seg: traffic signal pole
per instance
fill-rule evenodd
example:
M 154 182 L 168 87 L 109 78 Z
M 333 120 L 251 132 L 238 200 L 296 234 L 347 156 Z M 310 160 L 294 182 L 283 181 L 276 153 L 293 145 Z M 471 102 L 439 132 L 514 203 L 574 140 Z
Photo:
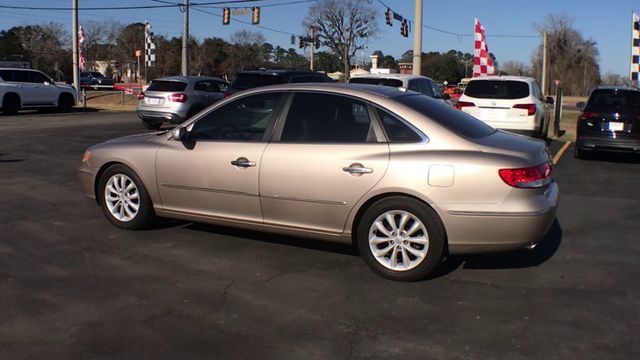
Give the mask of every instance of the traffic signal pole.
M 412 75 L 421 75 L 421 63 L 422 41 L 422 0 L 415 0 L 415 8 L 414 33 L 413 60 L 413 66 Z
M 314 51 L 316 38 L 315 37 L 315 28 L 313 27 L 311 27 L 312 37 L 312 43 L 310 47 L 310 70 L 313 71 L 314 71 Z
M 182 65 L 181 70 L 183 76 L 188 76 L 189 72 L 189 55 L 188 48 L 189 26 L 189 0 L 184 0 L 183 9 L 183 25 L 182 48 Z
M 78 39 L 78 0 L 72 0 L 72 60 L 73 84 L 78 94 L 78 99 L 80 99 L 80 90 L 79 67 L 79 62 Z

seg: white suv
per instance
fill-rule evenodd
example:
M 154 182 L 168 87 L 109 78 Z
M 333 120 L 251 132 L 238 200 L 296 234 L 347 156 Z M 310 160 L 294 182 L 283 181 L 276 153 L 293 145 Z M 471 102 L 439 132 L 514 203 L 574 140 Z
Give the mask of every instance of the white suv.
M 4 115 L 11 115 L 16 113 L 21 109 L 44 108 L 55 108 L 62 112 L 69 112 L 76 103 L 77 99 L 77 92 L 72 86 L 65 84 L 57 84 L 50 78 L 40 71 L 28 69 L 4 68 L 0 68 L 0 109 Z
M 514 76 L 490 76 L 471 79 L 466 87 L 464 92 L 457 103 L 456 108 L 473 116 L 496 128 L 545 139 L 547 137 L 551 110 L 550 105 L 554 103 L 551 97 L 544 98 L 537 83 L 533 78 Z
M 348 83 L 369 84 L 396 87 L 402 87 L 409 90 L 417 92 L 441 101 L 451 106 L 450 97 L 448 94 L 444 94 L 434 81 L 430 78 L 425 76 L 408 74 L 384 74 L 378 73 L 374 74 L 358 75 L 350 78 Z

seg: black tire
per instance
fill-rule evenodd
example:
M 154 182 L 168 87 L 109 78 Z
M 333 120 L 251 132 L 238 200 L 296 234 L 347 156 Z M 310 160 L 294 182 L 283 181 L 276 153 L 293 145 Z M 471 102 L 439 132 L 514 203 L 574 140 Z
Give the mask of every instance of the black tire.
M 73 110 L 74 102 L 73 96 L 69 94 L 64 93 L 59 96 L 58 105 L 58 109 L 57 107 L 58 112 L 65 113 L 71 112 Z
M 394 196 L 379 200 L 370 206 L 364 213 L 357 226 L 356 240 L 360 254 L 366 264 L 377 274 L 388 279 L 400 281 L 415 281 L 425 278 L 441 261 L 445 245 L 445 232 L 443 224 L 435 211 L 423 203 L 415 199 L 401 196 Z M 370 232 L 378 232 L 373 230 L 374 224 L 382 215 L 391 212 L 403 212 L 411 215 L 421 222 L 426 232 L 428 241 L 427 245 L 409 244 L 404 240 L 404 246 L 410 246 L 415 250 L 426 252 L 419 262 L 411 268 L 406 270 L 392 270 L 377 260 L 372 251 L 372 247 L 382 250 L 395 247 L 402 252 L 402 245 L 391 245 L 391 241 L 370 246 L 369 239 Z M 409 264 L 420 258 L 411 259 L 411 253 L 404 251 L 408 255 Z M 403 260 L 399 263 L 404 263 L 404 257 L 401 252 L 395 259 Z M 393 215 L 394 222 L 399 219 L 399 215 Z M 407 225 L 414 224 L 413 220 L 408 220 Z M 413 233 L 418 235 L 424 230 L 419 230 Z M 392 249 L 389 254 L 395 253 L 396 249 Z M 386 229 L 391 230 L 389 227 L 385 226 Z
M 156 130 L 160 128 L 161 127 L 163 123 L 162 121 L 158 121 L 142 119 L 143 126 L 147 129 L 152 130 Z
M 111 223 L 120 228 L 131 230 L 135 230 L 147 228 L 153 226 L 156 222 L 156 217 L 152 203 L 144 185 L 138 176 L 128 167 L 122 164 L 116 164 L 106 169 L 100 177 L 97 196 L 104 214 Z M 138 206 L 137 212 L 129 218 L 118 219 L 112 212 L 118 212 L 119 208 L 121 215 L 130 216 L 128 212 L 133 210 L 132 207 L 123 204 L 119 207 L 106 199 L 106 189 L 111 179 L 115 181 L 122 180 L 123 185 L 126 189 L 133 182 L 137 191 L 137 198 L 132 198 L 131 202 Z M 132 194 L 133 189 L 123 192 L 125 194 Z M 117 189 L 116 184 L 110 184 L 111 189 Z M 124 198 L 120 197 L 120 202 Z
M 574 148 L 574 158 L 583 160 L 588 158 L 588 156 L 587 151 L 579 149 L 576 144 L 576 146 Z
M 12 94 L 8 94 L 4 96 L 2 103 L 2 113 L 5 115 L 16 115 L 20 108 L 20 99 L 18 95 Z

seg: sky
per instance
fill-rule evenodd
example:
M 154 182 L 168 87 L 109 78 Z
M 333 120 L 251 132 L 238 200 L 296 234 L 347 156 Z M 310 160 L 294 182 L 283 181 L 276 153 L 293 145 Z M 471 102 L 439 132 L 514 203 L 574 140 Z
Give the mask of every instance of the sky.
M 422 52 L 445 52 L 451 49 L 473 53 L 473 31 L 474 17 L 478 19 L 486 29 L 488 47 L 495 55 L 499 63 L 519 61 L 529 65 L 535 49 L 542 41 L 535 29 L 536 24 L 542 24 L 549 14 L 565 14 L 573 20 L 573 25 L 584 37 L 595 41 L 600 54 L 600 66 L 602 75 L 609 72 L 627 76 L 629 69 L 631 25 L 631 14 L 634 10 L 640 13 L 640 2 L 626 0 L 423 0 L 423 25 L 438 29 L 423 28 Z M 308 0 L 263 0 L 246 6 L 262 6 L 260 27 L 233 20 L 240 19 L 250 23 L 250 16 L 232 16 L 230 25 L 224 26 L 221 19 L 222 5 L 198 7 L 212 14 L 191 10 L 190 15 L 190 34 L 201 40 L 207 37 L 218 37 L 228 40 L 233 33 L 240 30 L 260 31 L 268 43 L 286 48 L 298 46 L 290 43 L 291 35 L 301 35 L 305 33 L 302 24 L 312 2 Z M 368 40 L 364 49 L 356 54 L 357 61 L 369 61 L 369 55 L 377 50 L 397 58 L 403 53 L 413 47 L 412 31 L 407 39 L 400 35 L 399 23 L 395 21 L 392 27 L 385 24 L 384 12 L 388 6 L 395 12 L 410 20 L 414 20 L 414 0 L 368 0 L 377 11 L 378 32 L 375 37 Z M 148 20 L 154 32 L 168 36 L 180 36 L 182 31 L 182 15 L 176 7 L 138 10 L 79 11 L 80 23 L 110 19 L 126 24 Z M 71 11 L 11 9 L 0 9 L 0 29 L 5 30 L 15 26 L 38 23 L 59 22 L 71 31 Z M 79 0 L 80 7 L 103 7 L 163 5 L 152 0 Z M 0 5 L 39 7 L 71 7 L 72 0 L 0 0 Z M 212 0 L 191 0 L 191 2 L 211 2 Z M 301 3 L 272 6 L 297 1 Z M 165 0 L 175 3 L 183 0 Z M 241 4 L 233 4 L 229 6 L 245 6 Z

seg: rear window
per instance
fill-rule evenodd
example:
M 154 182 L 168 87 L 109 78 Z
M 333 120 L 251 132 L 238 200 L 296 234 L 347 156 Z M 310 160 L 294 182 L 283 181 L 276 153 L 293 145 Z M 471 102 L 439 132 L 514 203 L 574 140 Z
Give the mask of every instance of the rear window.
M 354 77 L 349 80 L 349 83 L 364 84 L 380 85 L 394 87 L 403 87 L 403 82 L 397 79 L 379 78 Z
M 489 99 L 518 99 L 530 96 L 530 92 L 528 83 L 522 81 L 508 80 L 476 80 L 468 83 L 468 84 L 464 92 L 465 95 L 476 98 Z
M 231 87 L 240 90 L 263 86 L 281 84 L 285 82 L 283 78 L 280 75 L 266 74 L 244 73 L 236 74 L 236 77 L 232 83 L 231 82 Z
M 485 137 L 492 134 L 497 130 L 472 116 L 448 106 L 437 100 L 421 95 L 406 95 L 395 98 L 401 103 L 426 116 L 454 133 L 466 138 L 476 139 Z
M 614 108 L 619 107 L 625 107 L 640 108 L 640 92 L 631 90 L 613 89 L 600 89 L 598 90 L 594 90 L 591 95 L 588 102 L 588 106 L 595 107 L 610 107 Z
M 167 81 L 157 80 L 153 81 L 147 89 L 147 91 L 171 92 L 177 92 L 184 91 L 187 85 L 186 83 L 177 81 Z

